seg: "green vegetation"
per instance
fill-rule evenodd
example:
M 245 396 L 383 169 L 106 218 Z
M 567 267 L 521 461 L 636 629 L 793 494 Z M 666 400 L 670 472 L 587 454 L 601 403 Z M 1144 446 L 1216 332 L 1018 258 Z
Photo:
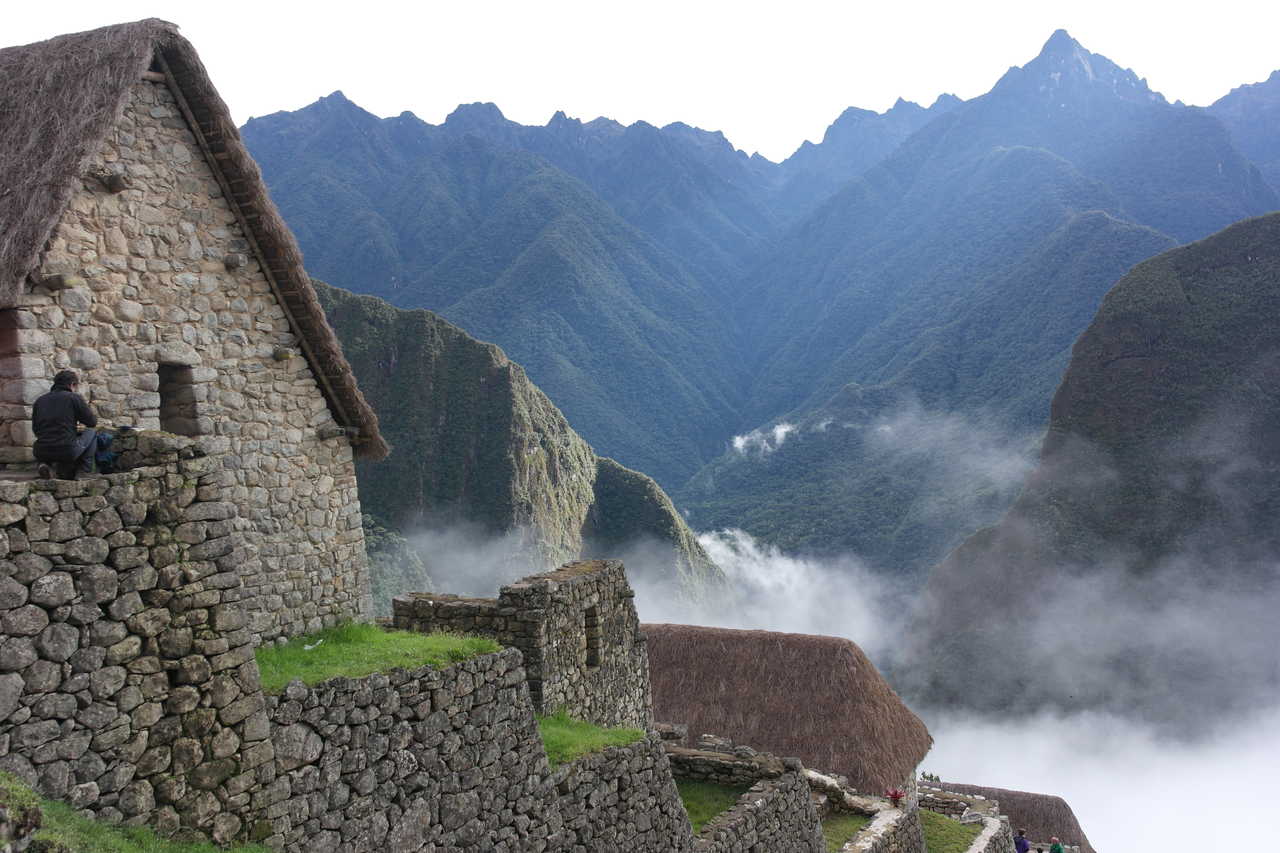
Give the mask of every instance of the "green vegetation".
M 827 853 L 836 853 L 855 835 L 871 822 L 871 816 L 840 812 L 833 812 L 822 821 L 822 830 L 826 845 Z
M 676 784 L 690 820 L 694 835 L 698 834 L 706 823 L 731 808 L 748 788 L 744 786 L 730 786 L 707 782 L 677 779 Z
M 443 633 L 423 634 L 400 631 L 386 631 L 373 624 L 349 623 L 308 636 L 295 638 L 283 646 L 260 647 L 256 653 L 264 691 L 278 693 L 293 679 L 300 679 L 307 684 L 316 684 L 334 677 L 359 677 L 394 668 L 441 667 L 479 655 L 499 651 L 498 643 L 489 638 Z
M 13 776 L 0 771 L 0 803 L 8 808 L 11 821 L 15 816 L 15 807 L 24 810 L 38 806 L 43 814 L 42 827 L 33 838 L 50 845 L 60 843 L 74 853 L 271 853 L 267 848 L 257 845 L 239 846 L 223 849 L 210 844 L 160 840 L 151 829 L 138 827 L 117 827 L 82 817 L 64 803 L 40 799 Z
M 553 768 L 587 754 L 615 746 L 624 746 L 644 738 L 644 732 L 639 729 L 625 727 L 607 728 L 571 718 L 563 710 L 554 714 L 537 718 L 540 731 L 549 762 Z
M 958 821 L 921 808 L 919 814 L 923 827 L 926 853 L 964 853 L 981 830 L 981 824 L 963 824 Z

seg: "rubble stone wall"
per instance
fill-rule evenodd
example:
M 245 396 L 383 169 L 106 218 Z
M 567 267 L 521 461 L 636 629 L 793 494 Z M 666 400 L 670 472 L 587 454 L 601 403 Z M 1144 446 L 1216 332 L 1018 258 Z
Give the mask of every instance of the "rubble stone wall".
M 809 786 L 799 772 L 788 772 L 777 778 L 758 782 L 742 796 L 734 807 L 706 824 L 695 840 L 693 850 L 699 853 L 820 853 L 826 849 L 817 812 L 810 794 Z
M 870 824 L 843 846 L 842 853 L 925 853 L 923 830 L 918 808 L 903 809 L 886 809 L 877 813 Z
M 30 408 L 59 368 L 73 368 L 82 375 L 82 390 L 105 423 L 223 439 L 227 455 L 221 476 L 262 560 L 255 573 L 241 572 L 250 631 L 260 639 L 296 634 L 369 613 L 367 569 L 351 445 L 338 427 L 280 304 L 167 85 L 140 80 L 133 88 L 114 132 L 95 156 L 50 241 L 38 278 L 62 276 L 57 289 L 37 285 L 15 308 L 0 312 L 0 464 L 32 466 Z M 127 173 L 132 187 L 112 193 L 95 174 Z
M 693 842 L 691 827 L 659 738 L 651 734 L 636 744 L 602 750 L 555 769 L 553 777 L 566 832 L 566 850 L 613 851 L 632 851 L 636 853 L 672 853 L 691 850 Z
M 570 563 L 553 572 L 530 576 L 501 588 L 498 599 L 463 598 L 446 594 L 420 593 L 393 599 L 393 624 L 400 629 L 426 632 L 444 630 L 484 634 L 523 652 L 530 693 L 538 714 L 564 709 L 573 717 L 606 726 L 624 725 L 647 729 L 652 726 L 647 654 L 634 605 L 634 596 L 620 561 L 597 560 Z
M 495 851 L 566 850 L 559 805 L 528 694 L 518 652 L 505 650 L 440 669 L 399 670 L 358 679 L 338 678 L 310 688 L 296 681 L 266 702 L 272 725 L 276 775 L 272 781 L 251 791 L 251 836 L 287 853 L 387 851 L 398 853 L 464 848 Z
M 273 752 L 239 571 L 257 568 L 223 470 L 224 457 L 206 454 L 210 440 L 192 444 L 129 472 L 78 481 L 0 482 L 0 765 L 42 792 L 107 820 L 151 824 L 168 833 L 182 825 L 199 826 L 220 840 L 235 837 L 243 827 L 235 812 L 248 802 L 248 791 L 272 768 Z

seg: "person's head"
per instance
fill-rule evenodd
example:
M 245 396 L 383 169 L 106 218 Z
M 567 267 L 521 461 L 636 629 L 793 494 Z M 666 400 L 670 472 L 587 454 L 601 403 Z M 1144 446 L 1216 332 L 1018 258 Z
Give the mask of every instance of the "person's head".
M 77 387 L 80 383 L 79 375 L 74 371 L 69 369 L 65 369 L 58 372 L 54 378 L 54 386 L 63 386 L 73 389 Z
M 1016 834 L 1020 837 L 1024 837 L 1027 830 L 1023 829 L 1018 829 Z
M 1054 836 L 1050 838 L 1050 842 L 1051 844 L 1055 844 L 1060 843 L 1060 841 L 1058 837 Z

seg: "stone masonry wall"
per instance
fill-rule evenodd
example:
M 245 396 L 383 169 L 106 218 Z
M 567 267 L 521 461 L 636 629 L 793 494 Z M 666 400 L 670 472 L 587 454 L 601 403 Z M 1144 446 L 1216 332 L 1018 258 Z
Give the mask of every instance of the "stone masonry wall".
M 254 573 L 241 572 L 250 631 L 260 639 L 295 634 L 369 613 L 367 567 L 350 442 L 341 434 L 282 309 L 166 84 L 139 80 L 114 131 L 94 159 L 48 245 L 39 277 L 63 276 L 60 289 L 35 288 L 13 309 L 0 312 L 0 464 L 31 466 L 30 406 L 59 369 L 70 367 L 82 373 L 82 389 L 105 423 L 222 438 L 228 455 L 222 476 L 261 560 Z M 113 194 L 92 174 L 126 172 L 132 187 Z
M 706 824 L 695 840 L 693 850 L 699 853 L 820 853 L 826 849 L 818 816 L 810 792 L 809 786 L 799 772 L 788 772 L 778 778 L 758 782 L 742 796 L 734 807 Z
M 615 747 L 591 754 L 555 769 L 553 776 L 565 829 L 565 850 L 580 853 L 588 851 L 630 851 L 634 853 L 672 853 L 691 850 L 693 842 L 691 827 L 659 738 L 651 733 L 643 741 L 624 747 Z
M 0 765 L 48 795 L 109 820 L 154 824 L 165 832 L 196 825 L 224 841 L 242 829 L 234 811 L 247 803 L 246 791 L 271 769 L 272 751 L 238 570 L 256 563 L 223 473 L 226 458 L 206 452 L 220 442 L 211 437 L 141 461 L 155 463 L 124 473 L 77 481 L 0 482 Z
M 599 560 L 570 563 L 553 572 L 531 576 L 501 588 L 498 599 L 468 599 L 450 595 L 422 593 L 393 599 L 393 624 L 400 629 L 428 632 L 442 630 L 485 634 L 522 651 L 535 710 L 541 714 L 564 709 L 573 717 L 608 726 L 623 725 L 647 729 L 652 725 L 647 656 L 633 601 L 634 596 L 620 561 Z
M 267 698 L 278 772 L 274 781 L 252 791 L 251 836 L 289 853 L 356 853 L 379 850 L 400 853 L 468 848 L 502 853 L 566 849 L 557 799 L 529 699 L 518 652 L 507 650 L 440 669 L 397 670 L 360 679 L 335 679 L 311 688 L 294 681 L 281 695 Z
M 918 808 L 905 809 L 888 809 L 880 811 L 873 817 L 872 822 L 841 848 L 843 853 L 925 853 L 923 830 Z

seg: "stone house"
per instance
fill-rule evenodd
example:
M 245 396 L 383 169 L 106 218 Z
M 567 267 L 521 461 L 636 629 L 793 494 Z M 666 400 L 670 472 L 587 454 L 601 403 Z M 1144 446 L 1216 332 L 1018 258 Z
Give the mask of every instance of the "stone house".
M 295 240 L 269 198 L 260 175 L 193 47 L 167 22 L 151 19 L 0 50 L 0 465 L 11 478 L 33 468 L 30 406 L 60 368 L 79 370 L 86 394 L 105 424 L 168 432 L 197 439 L 204 453 L 219 456 L 222 477 L 255 557 L 242 574 L 250 630 L 258 642 L 368 613 L 368 582 L 353 457 L 382 458 L 388 449 L 316 298 Z

